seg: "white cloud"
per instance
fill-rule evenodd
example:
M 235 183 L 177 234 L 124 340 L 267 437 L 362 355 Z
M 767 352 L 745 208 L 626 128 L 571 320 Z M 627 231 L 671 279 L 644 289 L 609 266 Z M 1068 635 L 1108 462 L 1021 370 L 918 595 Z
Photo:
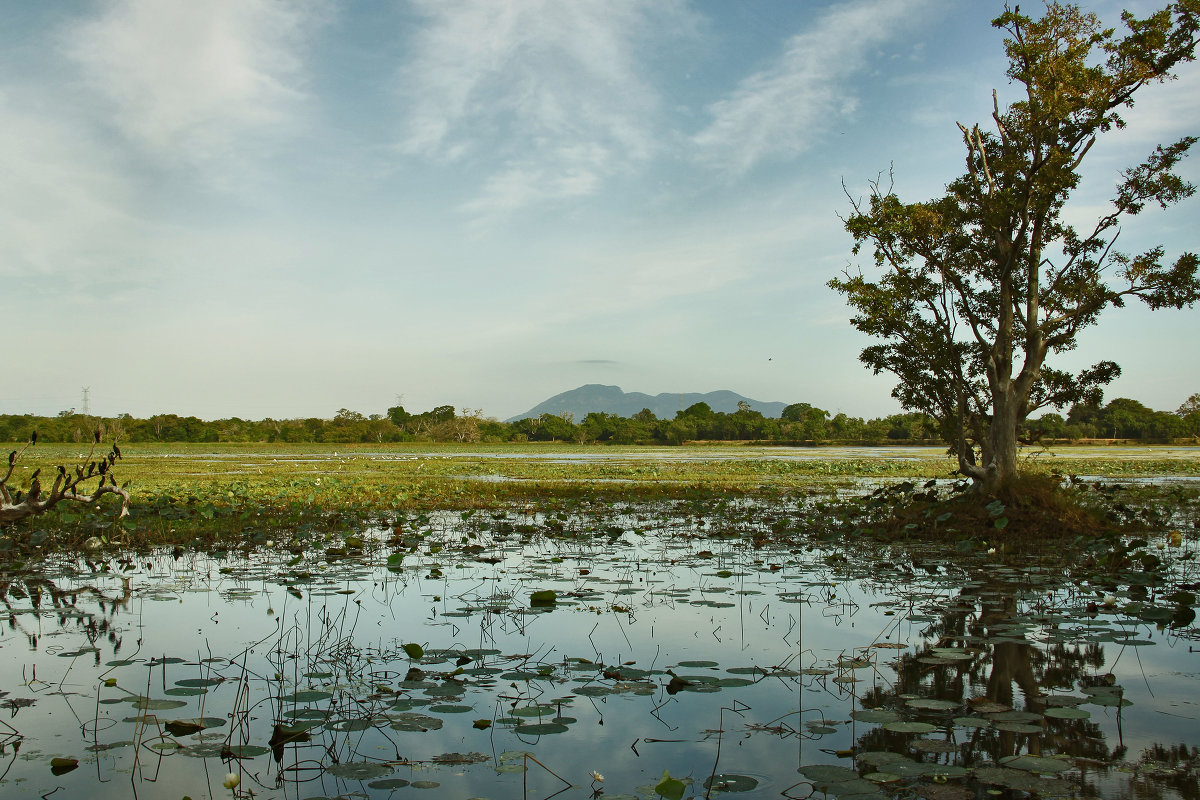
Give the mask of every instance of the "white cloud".
M 80 65 L 86 81 L 110 106 L 114 125 L 130 140 L 158 157 L 197 160 L 225 156 L 241 145 L 240 137 L 286 123 L 302 95 L 302 65 L 298 49 L 323 17 L 323 0 L 109 0 L 97 17 L 70 26 L 63 32 L 63 46 L 70 57 Z
M 656 148 L 653 126 L 659 111 L 659 98 L 642 73 L 639 57 L 647 32 L 672 37 L 691 28 L 690 16 L 677 4 L 638 0 L 574 0 L 568 3 L 546 0 L 472 0 L 456 3 L 422 0 L 417 4 L 429 22 L 415 37 L 413 55 L 400 73 L 400 91 L 405 103 L 404 132 L 398 148 L 405 154 L 450 162 L 480 155 L 505 162 L 500 171 L 486 178 L 481 196 L 463 207 L 473 213 L 498 213 L 543 200 L 591 194 L 606 176 L 650 156 Z
M 858 101 L 851 89 L 851 79 L 868 67 L 877 47 L 897 34 L 905 20 L 917 19 L 917 8 L 924 0 L 872 0 L 868 2 L 836 3 L 810 29 L 790 37 L 780 57 L 773 64 L 743 80 L 731 95 L 709 106 L 713 121 L 692 138 L 699 158 L 736 174 L 744 173 L 766 157 L 791 157 L 805 150 L 840 119 L 854 114 Z
M 69 276 L 72 285 L 90 274 L 98 281 L 106 280 L 113 263 L 129 264 L 133 260 L 128 243 L 136 238 L 137 223 L 125 210 L 128 200 L 128 187 L 105 152 L 78 134 L 67 121 L 26 112 L 23 105 L 0 92 L 0 176 L 0 276 L 30 279 L 44 291 L 53 288 L 41 279 Z

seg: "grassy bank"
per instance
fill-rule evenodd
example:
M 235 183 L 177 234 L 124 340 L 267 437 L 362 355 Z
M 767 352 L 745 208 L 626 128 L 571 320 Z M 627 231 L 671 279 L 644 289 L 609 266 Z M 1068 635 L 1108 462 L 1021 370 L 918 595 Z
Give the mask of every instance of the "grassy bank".
M 856 486 L 872 479 L 951 477 L 955 465 L 939 448 L 672 448 L 547 445 L 485 445 L 142 444 L 126 446 L 115 473 L 133 494 L 132 517 L 115 526 L 111 516 L 63 504 L 58 511 L 24 523 L 23 527 L 77 536 L 133 537 L 147 543 L 164 543 L 190 535 L 213 536 L 279 528 L 336 527 L 406 512 L 442 509 L 496 509 L 532 503 L 544 509 L 566 504 L 746 496 L 790 496 Z M 1096 447 L 1026 453 L 1027 470 L 1110 478 L 1200 476 L 1200 451 L 1169 447 L 1112 448 Z M 23 486 L 34 469 L 53 475 L 56 464 L 73 465 L 85 451 L 76 445 L 40 444 L 26 453 L 11 484 Z

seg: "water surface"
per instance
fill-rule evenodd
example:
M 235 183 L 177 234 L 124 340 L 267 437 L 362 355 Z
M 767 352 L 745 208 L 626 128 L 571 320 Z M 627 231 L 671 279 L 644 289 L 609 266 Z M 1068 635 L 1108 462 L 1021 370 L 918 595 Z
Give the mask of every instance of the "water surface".
M 1070 565 L 984 553 L 895 553 L 871 543 L 803 544 L 783 538 L 788 509 L 708 510 L 680 505 L 549 517 L 531 513 L 433 515 L 400 520 L 395 528 L 317 544 L 280 535 L 247 553 L 172 553 L 53 562 L 40 571 L 2 577 L 5 620 L 0 642 L 0 795 L 106 798 L 255 797 L 657 797 L 665 771 L 683 783 L 684 796 L 807 797 L 971 797 L 1031 792 L 1038 796 L 1195 797 L 1195 748 L 1200 745 L 1200 648 L 1178 592 L 1195 587 L 1188 547 L 1145 547 L 1176 564 L 1169 586 L 1086 582 Z M 222 786 L 229 772 L 240 778 L 235 790 Z

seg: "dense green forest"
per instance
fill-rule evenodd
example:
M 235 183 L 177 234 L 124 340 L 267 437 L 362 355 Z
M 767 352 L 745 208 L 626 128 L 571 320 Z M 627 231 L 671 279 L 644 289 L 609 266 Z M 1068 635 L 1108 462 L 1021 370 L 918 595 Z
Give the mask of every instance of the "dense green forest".
M 706 403 L 698 403 L 664 420 L 645 409 L 629 418 L 593 411 L 581 420 L 548 414 L 509 423 L 483 417 L 480 411 L 442 406 L 415 415 L 396 405 L 383 414 L 365 414 L 341 408 L 331 419 L 316 418 L 254 421 L 232 418 L 209 421 L 163 413 L 143 420 L 124 413 L 114 418 L 89 417 L 69 410 L 50 418 L 31 415 L 0 415 L 0 441 L 25 441 L 35 429 L 42 440 L 57 442 L 88 441 L 98 426 L 106 439 L 137 442 L 332 442 L 341 443 L 432 442 L 505 442 L 546 441 L 624 444 L 680 444 L 691 441 L 746 441 L 814 443 L 940 442 L 936 421 L 920 413 L 903 413 L 869 420 L 831 413 L 803 402 L 788 406 L 780 418 L 768 418 L 744 405 L 734 413 L 714 412 Z M 1175 412 L 1155 411 L 1132 399 L 1118 398 L 1102 406 L 1076 405 L 1064 416 L 1051 413 L 1028 422 L 1023 437 L 1027 442 L 1105 438 L 1163 442 L 1200 436 L 1200 394 L 1193 395 Z

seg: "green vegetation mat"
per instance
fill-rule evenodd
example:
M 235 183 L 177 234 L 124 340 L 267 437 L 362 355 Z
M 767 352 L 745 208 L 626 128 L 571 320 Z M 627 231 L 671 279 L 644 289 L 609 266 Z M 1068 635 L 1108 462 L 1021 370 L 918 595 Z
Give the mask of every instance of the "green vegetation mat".
M 952 478 L 955 463 L 938 448 L 617 447 L 553 445 L 491 445 L 137 444 L 127 446 L 114 471 L 133 496 L 132 517 L 121 522 L 65 503 L 49 515 L 24 522 L 25 527 L 78 528 L 81 535 L 103 530 L 109 535 L 134 532 L 146 543 L 169 541 L 186 532 L 207 533 L 299 525 L 331 526 L 413 510 L 485 509 L 532 503 L 546 508 L 565 503 L 752 496 L 779 497 L 873 488 L 880 481 L 902 478 Z M 1039 450 L 1025 454 L 1025 470 L 1114 479 L 1200 476 L 1200 449 L 1163 446 L 1131 448 L 1065 448 L 1055 452 Z M 79 445 L 39 444 L 24 455 L 12 482 L 19 486 L 39 466 L 49 475 L 59 463 L 71 468 L 85 452 Z

